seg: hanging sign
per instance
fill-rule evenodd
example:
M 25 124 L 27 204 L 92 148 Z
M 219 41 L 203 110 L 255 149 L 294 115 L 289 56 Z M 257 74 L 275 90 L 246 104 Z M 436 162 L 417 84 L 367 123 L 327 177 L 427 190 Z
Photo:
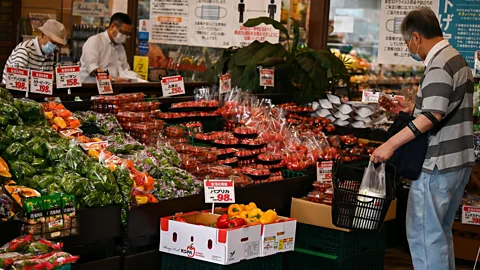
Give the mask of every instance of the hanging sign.
M 12 90 L 23 91 L 27 91 L 28 93 L 28 88 L 29 70 L 20 68 L 7 67 L 6 70 L 6 88 Z
M 97 3 L 77 2 L 73 2 L 72 5 L 72 15 L 75 16 L 81 16 L 100 17 L 105 17 L 105 5 L 102 3 Z
M 185 94 L 185 88 L 184 84 L 183 77 L 179 75 L 176 76 L 164 77 L 161 82 L 163 95 L 165 97 L 178 95 Z
M 204 180 L 205 203 L 235 203 L 235 195 L 234 184 L 233 180 Z
M 97 89 L 98 87 L 99 94 L 112 94 L 113 92 L 112 84 L 111 83 L 110 76 L 106 74 L 100 74 L 96 76 L 97 84 Z
M 31 73 L 30 88 L 30 92 L 35 93 L 48 95 L 52 95 L 53 93 L 53 72 L 44 72 L 36 71 L 32 70 Z
M 82 85 L 80 79 L 80 67 L 78 66 L 66 66 L 62 67 L 57 67 L 56 70 L 56 88 L 60 89 L 63 88 L 68 88 L 81 87 Z

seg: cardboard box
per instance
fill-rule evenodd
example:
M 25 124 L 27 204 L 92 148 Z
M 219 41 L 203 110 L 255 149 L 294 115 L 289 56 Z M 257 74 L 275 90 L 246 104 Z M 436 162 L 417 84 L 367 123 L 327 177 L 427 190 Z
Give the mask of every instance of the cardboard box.
M 326 205 L 317 203 L 311 202 L 305 199 L 292 198 L 291 212 L 290 217 L 297 219 L 298 222 L 316 226 L 328 228 L 343 231 L 350 231 L 350 230 L 342 228 L 337 227 L 333 225 L 331 213 L 331 206 Z M 395 199 L 391 204 L 385 220 L 386 221 L 390 220 L 395 219 L 396 215 L 396 208 L 397 202 Z
M 171 217 L 165 217 L 160 219 L 160 244 L 159 251 L 167 253 L 192 258 L 222 265 L 226 265 L 238 262 L 242 260 L 257 258 L 261 255 L 261 225 L 246 226 L 241 228 L 221 229 L 205 226 L 216 222 L 218 215 L 214 214 L 199 212 L 193 212 L 176 216 L 184 218 L 187 222 L 180 222 L 172 220 Z
M 295 241 L 296 225 L 297 221 L 293 218 L 279 217 L 280 221 L 276 223 L 263 225 L 262 236 L 262 242 L 261 255 L 262 257 L 276 254 L 282 252 L 294 251 Z

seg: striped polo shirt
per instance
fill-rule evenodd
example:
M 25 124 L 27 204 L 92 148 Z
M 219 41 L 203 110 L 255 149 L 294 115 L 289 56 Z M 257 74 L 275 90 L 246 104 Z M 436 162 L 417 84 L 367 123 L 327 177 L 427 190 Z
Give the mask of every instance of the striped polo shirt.
M 442 47 L 437 49 L 433 56 L 427 58 L 425 73 L 420 84 L 420 88 L 417 94 L 414 116 L 418 116 L 422 112 L 432 112 L 439 113 L 445 116 L 449 115 L 447 119 L 441 122 L 443 126 L 436 134 L 429 137 L 429 143 L 423 167 L 423 172 L 432 173 L 436 166 L 440 173 L 445 173 L 455 171 L 465 167 L 473 166 L 475 160 L 473 149 L 473 98 L 474 84 L 472 72 L 463 57 L 447 42 L 441 42 Z M 457 110 L 453 112 L 459 103 L 460 104 Z
M 16 47 L 12 52 L 7 61 L 3 72 L 2 83 L 5 84 L 6 74 L 6 66 L 24 68 L 30 68 L 34 70 L 43 71 L 52 71 L 54 63 L 53 58 L 49 58 L 43 55 L 38 42 L 37 38 L 22 42 L 16 46 Z

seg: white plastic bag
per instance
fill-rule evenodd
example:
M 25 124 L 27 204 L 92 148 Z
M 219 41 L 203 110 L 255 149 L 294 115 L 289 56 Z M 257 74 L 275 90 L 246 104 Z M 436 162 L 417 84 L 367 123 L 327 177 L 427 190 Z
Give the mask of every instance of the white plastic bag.
M 354 227 L 361 229 L 370 229 L 374 227 L 381 215 L 383 205 L 379 203 L 371 197 L 382 199 L 386 197 L 385 163 L 383 163 L 375 169 L 374 163 L 370 161 L 369 164 L 364 173 L 359 191 L 359 195 L 357 198 L 358 202 L 354 222 Z M 367 197 L 361 195 L 371 196 Z

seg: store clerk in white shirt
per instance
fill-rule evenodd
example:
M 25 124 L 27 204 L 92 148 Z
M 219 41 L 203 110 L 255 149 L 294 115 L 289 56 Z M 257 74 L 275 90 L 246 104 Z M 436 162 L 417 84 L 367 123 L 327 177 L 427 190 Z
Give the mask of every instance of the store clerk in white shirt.
M 123 45 L 131 34 L 132 30 L 132 22 L 129 16 L 123 13 L 115 13 L 111 18 L 109 28 L 104 32 L 91 37 L 84 43 L 81 59 L 81 78 L 82 82 L 95 82 L 95 75 L 107 70 L 113 81 L 120 82 L 124 82 L 128 79 L 122 78 L 122 74 L 130 70 L 124 46 Z

